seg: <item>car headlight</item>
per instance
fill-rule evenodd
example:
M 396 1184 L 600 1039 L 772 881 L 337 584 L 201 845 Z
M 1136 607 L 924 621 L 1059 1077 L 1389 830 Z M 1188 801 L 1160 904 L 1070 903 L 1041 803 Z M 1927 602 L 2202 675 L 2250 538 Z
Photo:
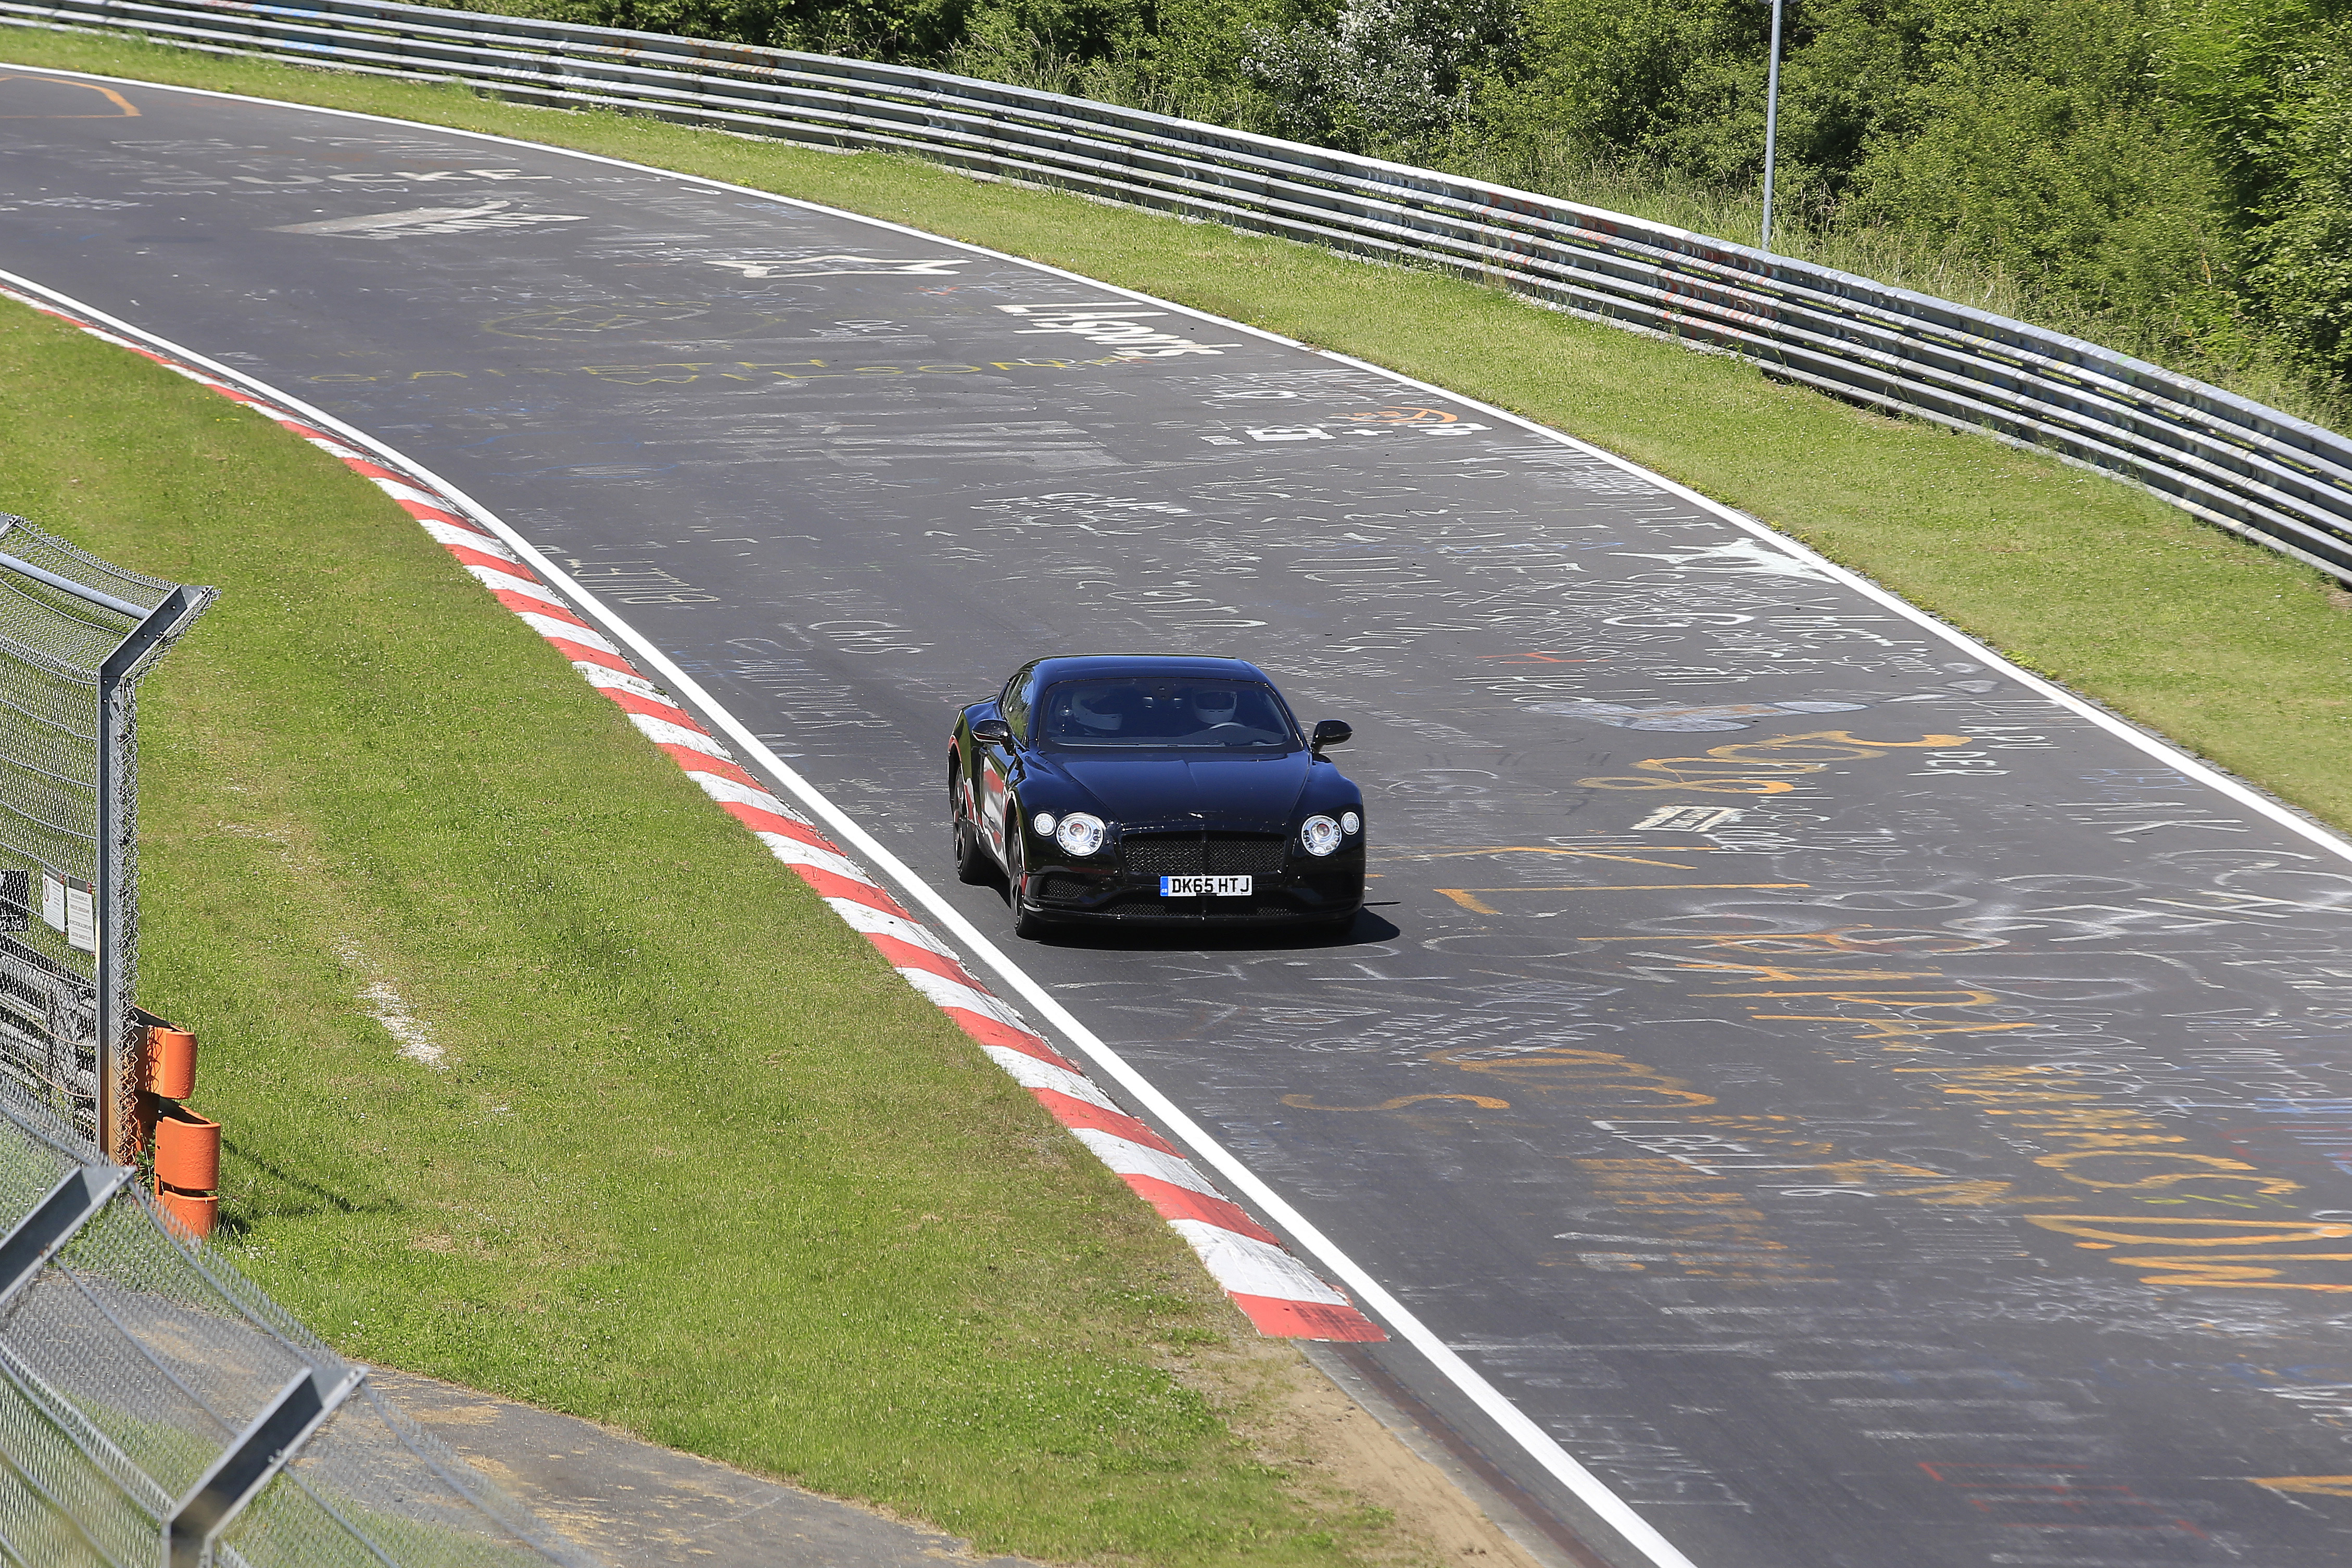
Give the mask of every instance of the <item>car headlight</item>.
M 1106 824 L 1099 818 L 1087 813 L 1072 813 L 1063 817 L 1054 832 L 1055 839 L 1066 852 L 1076 857 L 1090 856 L 1101 847 L 1106 835 Z
M 1340 825 L 1328 816 L 1318 815 L 1307 819 L 1301 827 L 1299 837 L 1301 845 L 1309 854 L 1319 858 L 1330 856 L 1340 847 L 1343 836 Z
M 1046 812 L 1038 812 L 1033 819 L 1033 827 L 1039 836 L 1047 836 L 1053 834 L 1056 825 L 1056 819 L 1053 814 Z
M 1340 824 L 1343 833 L 1352 837 L 1361 829 L 1361 819 L 1358 813 L 1351 810 L 1343 814 L 1340 819 Z

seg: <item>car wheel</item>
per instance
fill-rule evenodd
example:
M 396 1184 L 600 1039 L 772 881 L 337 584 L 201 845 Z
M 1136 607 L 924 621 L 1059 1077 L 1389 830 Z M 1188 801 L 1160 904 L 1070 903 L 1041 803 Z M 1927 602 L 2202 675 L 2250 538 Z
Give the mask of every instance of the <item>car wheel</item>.
M 950 782 L 950 806 L 956 873 L 962 883 L 977 885 L 992 881 L 992 868 L 977 827 L 964 809 L 963 791 L 960 778 Z
M 1044 933 L 1045 921 L 1027 900 L 1023 890 L 1025 879 L 1025 854 L 1022 851 L 1018 818 L 1008 811 L 1007 838 L 1011 864 L 1008 875 L 1008 900 L 1012 909 L 1013 934 L 1021 940 L 1036 940 Z

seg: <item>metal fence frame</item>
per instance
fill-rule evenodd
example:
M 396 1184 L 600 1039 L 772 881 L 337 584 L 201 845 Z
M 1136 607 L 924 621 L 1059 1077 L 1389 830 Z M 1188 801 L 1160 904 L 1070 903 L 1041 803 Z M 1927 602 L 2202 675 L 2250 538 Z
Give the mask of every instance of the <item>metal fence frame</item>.
M 0 981 L 8 1024 L 0 1039 L 0 1568 L 539 1568 L 582 1559 L 364 1385 L 367 1371 L 344 1362 L 160 1208 L 141 1180 L 137 1096 L 145 1017 L 137 1008 L 136 683 L 217 595 L 114 566 L 11 515 L 0 515 Z M 64 902 L 88 872 L 89 909 L 35 932 L 36 877 Z
M 138 954 L 136 684 L 215 597 L 215 590 L 168 583 L 116 568 L 12 515 L 0 514 L 0 662 L 9 672 L 10 745 L 0 745 L 0 855 L 14 877 L 62 877 L 79 868 L 57 864 L 56 843 L 88 837 L 93 929 L 88 975 L 77 974 L 72 939 L 67 936 L 63 963 L 16 936 L 0 937 L 0 971 L 20 980 L 36 969 L 56 985 L 89 984 L 90 1006 L 50 1007 L 39 1024 L 18 1013 L 0 1048 L 17 1083 L 45 1080 L 52 1110 L 80 1122 L 109 1159 L 128 1165 L 134 1158 L 141 1029 L 134 1005 Z M 29 784 L 49 810 L 88 800 L 89 835 L 16 798 Z M 61 747 L 79 759 L 88 745 L 90 777 L 84 779 L 59 753 Z M 38 1068 L 23 1058 L 27 1037 L 36 1037 L 44 1059 Z M 25 909 L 7 910 L 11 925 L 30 930 L 30 898 Z M 85 1083 L 79 1061 L 85 1050 L 92 1058 Z M 26 695 L 35 689 L 56 701 L 35 703 Z
M 128 1161 L 134 1150 L 132 1096 L 141 1090 L 136 1010 L 138 928 L 135 685 L 155 660 L 217 596 L 213 588 L 176 585 L 142 616 L 100 669 L 97 696 L 103 724 L 97 776 L 100 841 L 94 893 L 99 917 L 97 963 L 99 1066 L 97 1144 L 110 1159 Z M 0 567 L 28 572 L 30 565 L 0 553 Z M 139 606 L 124 603 L 120 609 L 135 612 Z
M 116 1163 L 47 1108 L 0 1089 L 0 1560 L 5 1568 L 592 1568 L 588 1562 L 370 1387 L 366 1368 L 347 1363 L 292 1321 L 221 1256 L 166 1219 L 129 1167 Z
M 1577 315 L 1736 355 L 1839 398 L 2041 449 L 2135 483 L 2199 516 L 2352 582 L 2352 438 L 2100 346 L 1955 303 L 1662 225 L 1492 184 L 1112 105 L 917 68 L 713 41 L 375 0 L 322 0 L 294 6 L 238 0 L 0 0 L 0 26 L 125 32 L 189 47 L 423 81 L 456 81 L 525 103 L 612 110 L 822 146 L 897 151 L 1016 181 L 1040 184 L 1486 280 Z

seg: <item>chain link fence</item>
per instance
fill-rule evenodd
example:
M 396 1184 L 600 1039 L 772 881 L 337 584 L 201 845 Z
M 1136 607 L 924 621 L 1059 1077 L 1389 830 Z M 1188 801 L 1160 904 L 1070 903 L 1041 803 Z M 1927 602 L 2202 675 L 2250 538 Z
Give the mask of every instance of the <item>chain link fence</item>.
M 137 969 L 135 693 L 137 682 L 214 598 L 214 590 L 179 585 L 117 568 L 13 516 L 0 515 L 0 1084 L 55 1112 L 121 1163 L 132 1158 L 139 1031 L 132 1007 Z
M 17 1568 L 546 1568 L 549 1562 L 585 1568 L 588 1563 L 379 1395 L 364 1376 L 297 1324 L 218 1255 L 167 1222 L 131 1175 L 43 1107 L 0 1092 L 0 1563 Z
M 0 1564 L 18 1568 L 527 1568 L 587 1563 L 378 1395 L 364 1374 L 302 1329 L 219 1256 L 164 1215 L 136 1178 L 142 1018 L 133 1005 L 137 956 L 135 686 L 215 594 L 116 568 L 12 516 L 0 516 Z

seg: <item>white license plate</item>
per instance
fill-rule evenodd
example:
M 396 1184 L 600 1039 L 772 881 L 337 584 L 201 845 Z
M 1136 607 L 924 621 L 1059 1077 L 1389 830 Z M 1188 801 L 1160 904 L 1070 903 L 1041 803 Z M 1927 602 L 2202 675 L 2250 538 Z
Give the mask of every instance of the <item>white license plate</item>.
M 1250 875 L 1236 876 L 1162 876 L 1159 881 L 1161 897 L 1229 897 L 1248 896 L 1253 892 L 1254 879 Z

